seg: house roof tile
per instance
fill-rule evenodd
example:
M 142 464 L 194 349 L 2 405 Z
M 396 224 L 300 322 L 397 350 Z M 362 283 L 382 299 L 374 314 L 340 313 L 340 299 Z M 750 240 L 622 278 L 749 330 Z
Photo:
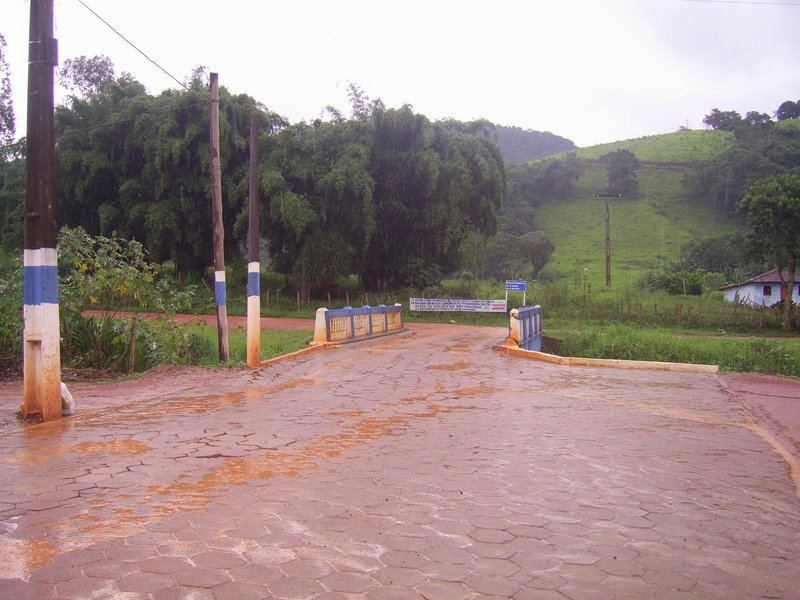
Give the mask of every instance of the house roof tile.
M 753 283 L 765 283 L 780 284 L 781 280 L 778 274 L 778 269 L 773 269 L 771 270 L 756 276 L 748 280 L 718 288 L 720 290 L 724 290 L 739 287 Z M 800 282 L 800 272 L 795 272 L 794 282 L 796 283 Z M 784 276 L 788 278 L 788 271 L 784 271 Z

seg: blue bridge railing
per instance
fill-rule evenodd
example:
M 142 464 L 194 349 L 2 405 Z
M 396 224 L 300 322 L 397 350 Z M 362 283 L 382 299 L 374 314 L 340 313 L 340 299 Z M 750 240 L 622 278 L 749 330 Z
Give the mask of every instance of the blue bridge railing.
M 314 341 L 320 343 L 345 341 L 381 335 L 402 329 L 402 307 L 398 305 L 390 306 L 380 305 L 373 307 L 365 305 L 360 308 L 346 307 L 342 309 L 319 309 L 317 315 L 317 323 Z M 320 319 L 324 314 L 324 327 Z
M 543 331 L 541 306 L 533 306 L 516 309 L 511 311 L 510 333 L 509 337 L 515 340 L 520 348 L 533 351 L 541 352 Z M 515 331 L 514 322 L 515 318 L 518 322 L 518 331 Z

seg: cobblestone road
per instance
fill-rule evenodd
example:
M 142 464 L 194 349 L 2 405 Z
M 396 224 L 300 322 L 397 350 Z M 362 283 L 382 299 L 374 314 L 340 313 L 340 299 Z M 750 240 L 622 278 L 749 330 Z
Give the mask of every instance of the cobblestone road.
M 316 352 L 187 393 L 99 411 L 0 435 L 0 598 L 207 600 L 266 598 L 368 598 L 372 600 L 506 598 L 525 600 L 615 598 L 700 599 L 800 598 L 800 504 L 797 453 L 772 435 L 714 375 L 552 366 L 490 352 L 504 329 L 454 327 L 444 332 L 419 327 L 418 332 Z

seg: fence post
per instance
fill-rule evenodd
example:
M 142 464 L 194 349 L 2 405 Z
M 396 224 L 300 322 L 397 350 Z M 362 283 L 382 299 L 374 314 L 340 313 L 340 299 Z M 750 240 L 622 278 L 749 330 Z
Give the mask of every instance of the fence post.
M 328 339 L 325 313 L 327 312 L 327 308 L 322 307 L 322 308 L 317 309 L 315 317 L 315 323 L 314 336 L 312 345 L 317 345 L 327 343 Z
M 523 338 L 522 337 L 520 328 L 521 324 L 519 318 L 519 310 L 515 308 L 510 311 L 509 320 L 509 341 L 513 341 L 516 346 L 520 346 Z

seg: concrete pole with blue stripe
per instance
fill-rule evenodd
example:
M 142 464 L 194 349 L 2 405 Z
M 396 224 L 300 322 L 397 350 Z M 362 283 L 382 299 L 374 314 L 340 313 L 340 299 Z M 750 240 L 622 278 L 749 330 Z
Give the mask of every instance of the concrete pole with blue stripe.
M 210 148 L 211 158 L 212 204 L 213 238 L 215 275 L 215 294 L 218 329 L 219 351 L 220 361 L 225 363 L 229 362 L 229 350 L 226 293 L 226 285 L 224 251 L 224 233 L 222 199 L 219 117 L 219 86 L 217 73 L 210 73 L 210 91 L 211 95 L 210 114 Z
M 260 299 L 260 258 L 259 243 L 260 239 L 259 186 L 259 120 L 257 116 L 252 116 L 250 131 L 250 152 L 248 234 L 248 268 L 247 291 L 247 363 L 249 367 L 256 368 L 260 366 L 261 358 Z
M 60 342 L 55 205 L 55 139 L 53 90 L 54 84 L 54 69 L 58 62 L 56 41 L 53 37 L 53 0 L 31 0 L 27 114 L 26 201 L 23 264 L 24 268 L 23 395 L 23 417 L 49 420 L 61 417 L 61 385 Z

